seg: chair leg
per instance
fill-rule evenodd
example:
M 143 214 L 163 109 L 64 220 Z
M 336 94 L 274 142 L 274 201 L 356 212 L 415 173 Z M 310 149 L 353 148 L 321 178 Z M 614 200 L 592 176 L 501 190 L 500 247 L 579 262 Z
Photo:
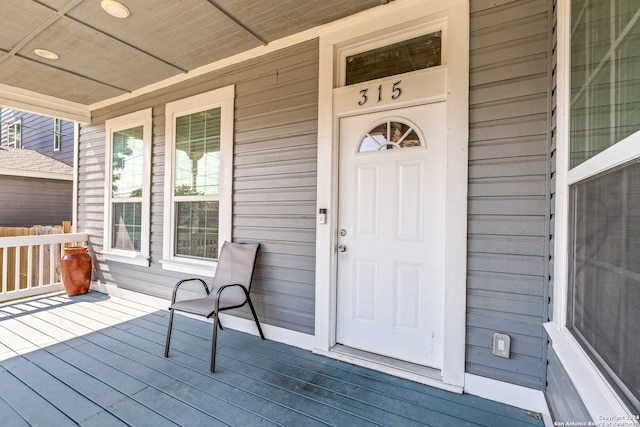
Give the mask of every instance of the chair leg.
M 262 340 L 265 340 L 265 338 L 258 319 L 257 316 L 256 312 L 252 303 L 251 299 L 248 296 L 247 300 L 249 304 L 251 310 L 258 329 Z
M 173 318 L 174 314 L 174 310 L 168 310 L 170 311 L 169 318 L 167 334 L 166 339 L 165 349 L 164 358 L 168 358 L 170 343 L 172 328 Z
M 216 312 L 213 317 L 213 323 L 214 321 L 213 328 L 212 342 L 211 355 L 211 359 L 210 372 L 214 373 L 215 369 L 216 350 L 217 340 L 217 334 L 219 323 L 218 315 Z

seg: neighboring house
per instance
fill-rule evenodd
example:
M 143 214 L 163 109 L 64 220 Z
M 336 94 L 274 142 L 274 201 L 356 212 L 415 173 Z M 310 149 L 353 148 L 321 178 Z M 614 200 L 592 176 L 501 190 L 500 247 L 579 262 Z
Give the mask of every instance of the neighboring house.
M 0 146 L 28 149 L 36 151 L 71 166 L 73 165 L 74 142 L 74 123 L 69 121 L 0 107 Z
M 98 287 L 126 295 L 133 292 L 168 299 L 175 281 L 194 274 L 209 280 L 215 268 L 218 248 L 224 240 L 262 242 L 252 297 L 267 336 L 326 355 L 454 391 L 472 393 L 534 410 L 549 410 L 556 421 L 636 422 L 640 407 L 640 262 L 640 137 L 639 6 L 634 1 L 464 0 L 435 1 L 397 0 L 290 38 L 265 54 L 258 48 L 225 60 L 201 72 L 167 80 L 109 100 L 75 105 L 74 113 L 91 118 L 79 127 L 77 230 L 90 233 Z M 222 320 L 228 326 L 255 332 L 246 310 Z
M 64 221 L 72 221 L 74 134 L 75 124 L 72 122 L 6 108 L 0 108 L 0 226 L 11 227 L 30 227 L 36 225 L 60 225 Z
M 36 225 L 61 225 L 63 221 L 72 221 L 73 167 L 34 151 L 10 147 L 0 146 L 0 227 L 30 227 Z

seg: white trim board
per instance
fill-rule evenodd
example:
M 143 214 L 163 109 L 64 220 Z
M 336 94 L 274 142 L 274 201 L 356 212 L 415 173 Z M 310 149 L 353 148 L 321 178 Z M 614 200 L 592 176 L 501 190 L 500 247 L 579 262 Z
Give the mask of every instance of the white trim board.
M 107 120 L 105 124 L 105 141 L 104 226 L 103 232 L 104 240 L 102 253 L 106 260 L 128 263 L 141 266 L 149 267 L 150 253 L 151 182 L 152 146 L 153 142 L 152 133 L 153 124 L 152 107 Z M 142 193 L 140 197 L 127 199 L 128 201 L 141 204 L 142 215 L 141 220 L 141 246 L 139 251 L 131 250 L 125 250 L 113 248 L 113 232 L 114 200 L 112 196 L 113 182 L 113 136 L 116 132 L 137 127 L 143 126 L 143 162 Z
M 635 415 L 626 406 L 619 396 L 614 392 L 608 382 L 583 349 L 577 342 L 566 328 L 558 328 L 554 321 L 544 324 L 545 329 L 549 336 L 554 351 L 575 387 L 593 419 L 597 421 L 603 416 L 628 414 Z M 626 420 L 635 425 L 640 425 L 637 420 Z
M 530 411 L 541 413 L 546 426 L 552 426 L 553 424 L 548 406 L 543 392 L 542 391 L 520 386 L 467 373 L 465 376 L 465 393 Z
M 171 304 L 170 300 L 120 288 L 114 285 L 107 284 L 100 282 L 92 282 L 91 289 L 105 294 L 125 299 L 145 305 L 160 310 L 167 310 Z M 267 324 L 260 322 L 266 339 L 310 351 L 313 349 L 313 337 L 314 336 Z M 221 313 L 220 318 L 224 327 L 253 335 L 258 336 L 258 332 L 254 321 L 253 320 L 236 317 L 228 314 Z M 178 313 L 198 320 L 211 322 L 200 316 L 195 316 L 184 313 Z
M 91 115 L 89 108 L 85 105 L 68 101 L 31 91 L 3 84 L 0 84 L 0 105 L 13 109 L 35 114 L 86 124 L 90 123 Z

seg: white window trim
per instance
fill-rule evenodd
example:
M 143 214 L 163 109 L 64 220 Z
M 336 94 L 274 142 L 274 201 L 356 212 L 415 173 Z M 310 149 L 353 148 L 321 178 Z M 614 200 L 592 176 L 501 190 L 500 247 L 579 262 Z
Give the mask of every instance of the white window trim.
M 57 118 L 53 118 L 53 135 L 54 139 L 53 144 L 53 148 L 54 152 L 56 152 L 60 151 L 62 132 L 61 133 L 62 125 L 61 120 Z M 56 143 L 56 138 L 57 140 L 57 146 Z
M 338 59 L 339 63 L 337 73 L 338 82 L 337 87 L 342 87 L 346 86 L 346 78 L 347 58 L 350 56 L 410 40 L 414 38 L 440 31 L 442 32 L 441 45 L 441 63 L 440 65 L 417 71 L 422 72 L 436 68 L 444 68 L 448 62 L 447 57 L 447 41 L 448 33 L 446 19 L 439 19 L 424 24 L 415 26 L 411 28 L 401 28 L 396 31 L 389 34 L 384 34 L 374 38 L 368 38 L 359 43 L 351 44 L 344 48 L 338 50 Z
M 164 228 L 162 268 L 166 270 L 209 276 L 215 271 L 216 261 L 200 260 L 174 256 L 175 228 L 174 177 L 175 125 L 176 118 L 184 115 L 219 107 L 221 108 L 220 163 L 220 194 L 219 217 L 219 249 L 223 241 L 231 241 L 232 215 L 233 140 L 234 106 L 235 86 L 232 85 L 166 104 L 165 111 L 165 176 L 164 199 Z
M 626 414 L 633 415 L 634 411 L 630 410 L 568 329 L 567 324 L 568 320 L 567 315 L 569 283 L 568 279 L 569 265 L 570 224 L 569 215 L 569 187 L 573 184 L 624 163 L 640 156 L 640 132 L 635 133 L 569 171 L 570 148 L 569 143 L 570 119 L 570 78 L 571 74 L 570 61 L 570 38 L 571 24 L 569 0 L 558 0 L 557 6 L 558 20 L 557 108 L 556 171 L 556 206 L 554 238 L 554 266 L 553 321 L 546 323 L 545 328 L 551 339 L 553 349 L 576 388 L 592 418 L 598 422 L 600 416 L 606 416 Z
M 7 146 L 10 147 L 18 148 L 22 148 L 22 118 L 20 118 L 8 125 L 7 132 Z M 14 131 L 13 141 L 10 140 L 9 134 L 9 130 L 10 128 L 15 126 L 16 125 L 20 125 L 20 129 L 19 136 L 17 139 Z
M 326 316 L 316 316 L 315 329 L 315 352 L 332 357 L 338 357 L 330 350 L 336 341 L 336 267 L 335 253 L 337 230 L 338 157 L 336 111 L 334 94 L 343 88 L 335 89 L 341 77 L 335 70 L 340 58 L 338 51 L 349 46 L 362 47 L 365 40 L 390 34 L 394 36 L 417 27 L 427 28 L 431 25 L 448 29 L 451 33 L 442 38 L 447 41 L 443 47 L 443 65 L 436 69 L 447 72 L 447 118 L 457 125 L 448 127 L 447 168 L 447 188 L 465 189 L 457 192 L 449 192 L 446 201 L 447 221 L 446 228 L 447 238 L 445 258 L 445 290 L 443 310 L 445 314 L 443 320 L 445 334 L 449 339 L 444 339 L 442 380 L 429 383 L 439 387 L 451 386 L 460 392 L 464 386 L 465 376 L 466 277 L 467 170 L 468 128 L 469 1 L 465 0 L 453 0 L 445 2 L 408 1 L 390 3 L 383 8 L 343 20 L 320 31 L 319 91 L 318 110 L 318 176 L 317 209 L 327 209 L 327 223 L 318 225 L 316 232 L 316 313 L 326 313 Z M 427 381 L 424 376 L 414 380 Z
M 102 254 L 106 260 L 148 267 L 150 263 L 150 214 L 152 135 L 152 109 L 150 108 L 105 121 L 105 168 L 104 241 Z M 141 247 L 139 252 L 112 248 L 112 196 L 112 133 L 143 125 L 143 154 L 144 172 L 142 192 L 142 213 L 141 236 Z

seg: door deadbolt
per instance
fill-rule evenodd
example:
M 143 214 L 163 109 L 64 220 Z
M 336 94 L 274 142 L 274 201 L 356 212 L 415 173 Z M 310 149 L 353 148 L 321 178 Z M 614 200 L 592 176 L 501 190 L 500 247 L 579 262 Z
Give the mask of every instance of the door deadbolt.
M 339 235 L 343 237 L 347 235 L 347 231 L 344 229 L 340 229 L 339 231 Z

